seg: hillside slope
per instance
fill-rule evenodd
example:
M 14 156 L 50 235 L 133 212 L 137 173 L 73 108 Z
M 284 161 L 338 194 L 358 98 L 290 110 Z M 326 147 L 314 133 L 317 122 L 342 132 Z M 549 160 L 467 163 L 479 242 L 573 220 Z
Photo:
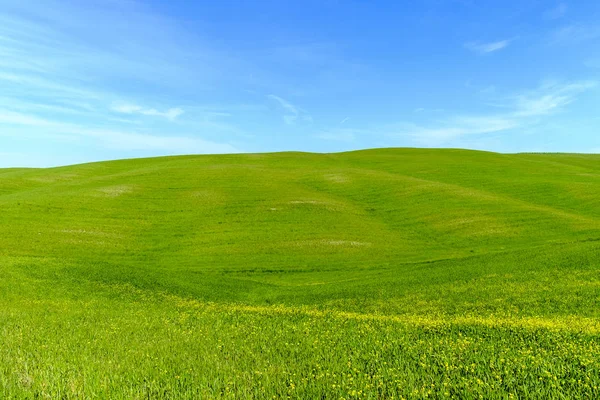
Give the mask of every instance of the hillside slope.
M 315 291 L 317 296 L 345 297 L 344 286 L 361 291 L 368 284 L 389 285 L 382 297 L 394 295 L 413 272 L 427 265 L 427 271 L 445 274 L 442 284 L 501 272 L 532 273 L 527 266 L 532 259 L 554 251 L 579 254 L 579 248 L 596 249 L 595 241 L 600 239 L 600 157 L 576 155 L 509 155 L 457 150 L 384 149 L 328 155 L 293 153 L 246 155 L 180 157 L 118 161 L 43 170 L 8 171 L 0 174 L 0 248 L 4 256 L 46 258 L 67 265 L 60 272 L 71 277 L 156 286 L 208 300 L 268 300 L 272 295 L 285 302 Z M 497 268 L 500 259 L 514 260 L 524 260 Z M 235 294 L 213 288 L 235 286 Z M 459 265 L 466 271 L 449 271 L 447 265 Z M 538 270 L 541 260 L 530 267 Z
M 49 326 L 63 326 L 73 339 L 45 339 L 57 358 L 64 357 L 65 371 L 72 370 L 67 355 L 95 335 L 81 329 L 82 317 L 93 332 L 108 332 L 107 327 L 124 318 L 153 310 L 158 322 L 173 300 L 176 314 L 193 302 L 214 307 L 208 325 L 224 323 L 219 318 L 232 312 L 285 315 L 299 313 L 314 319 L 324 312 L 352 319 L 379 318 L 381 324 L 401 322 L 407 326 L 454 323 L 466 326 L 508 326 L 520 329 L 555 329 L 588 335 L 581 355 L 598 351 L 596 339 L 600 326 L 600 156 L 568 154 L 504 154 L 459 150 L 380 149 L 334 154 L 287 153 L 172 157 L 105 162 L 48 169 L 0 170 L 0 271 L 5 277 L 0 284 L 0 298 L 7 327 L 2 337 L 5 365 L 21 364 L 29 358 L 18 355 L 15 329 L 31 329 L 30 336 L 42 340 Z M 3 380 L 6 395 L 41 394 L 43 378 L 36 376 L 30 384 L 18 384 L 7 368 Z M 106 384 L 132 388 L 119 395 L 149 394 L 133 379 Z M 68 371 L 45 382 L 55 395 L 66 388 Z M 100 383 L 81 378 L 72 396 L 89 395 Z M 341 394 L 317 390 L 298 393 L 302 396 Z M 227 397 L 226 390 L 201 392 L 210 397 Z M 257 397 L 241 391 L 255 385 L 247 383 L 231 395 Z M 92 376 L 114 376 L 98 366 Z M 193 363 L 179 354 L 175 364 Z M 37 374 L 48 374 L 46 367 L 36 364 Z M 103 341 L 91 356 L 106 349 Z M 141 340 L 133 330 L 129 340 Z M 18 325 L 18 314 L 26 321 Z

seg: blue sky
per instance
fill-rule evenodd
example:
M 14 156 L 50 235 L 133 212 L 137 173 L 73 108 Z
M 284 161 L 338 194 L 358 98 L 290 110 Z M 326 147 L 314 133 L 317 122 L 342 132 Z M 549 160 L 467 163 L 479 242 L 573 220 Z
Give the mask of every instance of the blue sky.
M 255 152 L 292 150 L 326 152 L 375 147 L 456 147 L 508 152 L 531 151 L 600 152 L 600 3 L 596 0 L 561 1 L 505 0 L 344 1 L 340 0 L 271 1 L 45 0 L 0 0 L 0 167 L 61 165 L 98 160 L 173 154 Z

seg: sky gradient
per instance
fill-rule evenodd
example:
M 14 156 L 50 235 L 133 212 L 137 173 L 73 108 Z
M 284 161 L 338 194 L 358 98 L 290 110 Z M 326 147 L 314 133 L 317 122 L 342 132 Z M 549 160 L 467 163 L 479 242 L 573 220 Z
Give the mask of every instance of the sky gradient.
M 57 0 L 0 0 L 0 167 L 51 166 L 101 160 L 174 154 L 295 151 L 331 152 L 374 147 L 455 147 L 506 152 L 600 152 L 600 4 L 597 0 L 559 1 L 422 0 L 416 6 L 394 1 L 259 1 Z

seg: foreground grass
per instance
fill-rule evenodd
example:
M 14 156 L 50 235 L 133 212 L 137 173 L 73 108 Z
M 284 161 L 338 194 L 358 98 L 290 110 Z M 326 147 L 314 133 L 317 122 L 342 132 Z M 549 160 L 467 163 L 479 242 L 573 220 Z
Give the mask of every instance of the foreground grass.
M 0 326 L 0 398 L 280 398 L 600 398 L 600 219 L 599 157 L 571 155 L 505 155 L 457 151 L 381 150 L 335 155 L 288 154 L 170 158 L 94 164 L 48 170 L 0 171 Z
M 428 317 L 400 318 L 338 312 L 316 312 L 309 308 L 257 307 L 209 304 L 167 295 L 146 294 L 132 288 L 122 287 L 109 290 L 92 300 L 24 301 L 2 311 L 3 320 L 0 377 L 3 397 L 92 398 L 344 398 L 349 399 L 380 398 L 597 398 L 600 394 L 600 344 L 597 339 L 600 326 L 596 321 L 541 319 L 525 318 L 517 320 L 432 318 Z M 119 292 L 122 298 L 105 298 Z

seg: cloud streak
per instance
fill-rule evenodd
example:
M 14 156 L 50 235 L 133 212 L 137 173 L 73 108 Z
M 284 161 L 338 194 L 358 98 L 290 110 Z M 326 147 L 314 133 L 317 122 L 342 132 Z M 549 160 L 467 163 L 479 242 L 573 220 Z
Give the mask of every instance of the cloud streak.
M 549 83 L 543 85 L 536 90 L 532 91 L 516 96 L 514 105 L 515 109 L 514 113 L 515 117 L 526 117 L 547 116 L 559 111 L 575 101 L 578 95 L 597 86 L 596 81 L 586 81 L 567 84 Z
M 467 43 L 464 45 L 467 49 L 477 53 L 482 54 L 492 53 L 508 47 L 512 40 L 503 40 L 492 42 L 485 43 L 477 41 Z
M 180 107 L 163 106 L 181 102 L 173 99 L 191 98 L 190 93 L 208 89 L 210 79 L 215 80 L 233 65 L 228 58 L 196 38 L 192 41 L 188 34 L 167 18 L 159 15 L 135 0 L 124 2 L 106 2 L 95 0 L 68 3 L 54 0 L 41 0 L 35 4 L 9 0 L 0 15 L 0 136 L 28 137 L 44 142 L 50 150 L 65 140 L 87 143 L 89 154 L 107 149 L 119 151 L 149 151 L 171 153 L 206 153 L 239 152 L 238 146 L 230 145 L 223 135 L 240 136 L 244 133 L 229 121 L 217 120 L 229 114 L 223 108 L 207 111 L 197 104 L 184 104 Z M 215 141 L 206 139 L 211 136 L 220 138 Z M 156 105 L 149 108 L 145 103 Z
M 157 110 L 153 108 L 145 108 L 141 106 L 135 104 L 125 103 L 120 104 L 113 104 L 111 110 L 118 113 L 129 114 L 137 114 L 147 116 L 152 116 L 161 117 L 165 118 L 169 120 L 174 120 L 185 112 L 180 108 L 170 108 L 163 112 Z
M 169 135 L 159 135 L 148 133 L 133 132 L 99 127 L 91 127 L 51 120 L 32 115 L 0 109 L 0 124 L 5 126 L 3 135 L 15 131 L 10 128 L 33 128 L 44 133 L 35 136 L 58 137 L 68 140 L 76 140 L 80 138 L 91 139 L 98 144 L 122 151 L 141 150 L 157 150 L 172 153 L 235 153 L 241 151 L 230 144 L 213 142 L 191 136 Z
M 467 115 L 454 117 L 443 120 L 435 126 L 426 126 L 408 123 L 401 124 L 388 136 L 395 137 L 409 137 L 420 145 L 431 146 L 441 146 L 446 145 L 455 139 L 467 136 L 489 134 L 513 130 L 537 123 L 542 119 L 556 114 L 562 111 L 569 105 L 577 100 L 577 96 L 596 87 L 597 83 L 593 81 L 585 81 L 564 84 L 556 83 L 547 83 L 534 90 L 527 91 L 507 99 L 502 106 L 506 111 L 501 113 L 478 115 Z
M 285 111 L 285 115 L 282 117 L 284 121 L 287 125 L 293 125 L 300 120 L 306 122 L 310 123 L 313 121 L 312 116 L 300 108 L 296 107 L 288 101 L 279 96 L 270 93 L 267 97 L 272 100 L 278 103 L 281 108 Z
M 564 45 L 571 45 L 593 40 L 600 38 L 600 25 L 588 25 L 580 23 L 575 23 L 573 24 L 564 26 L 554 31 L 551 37 L 551 44 Z

